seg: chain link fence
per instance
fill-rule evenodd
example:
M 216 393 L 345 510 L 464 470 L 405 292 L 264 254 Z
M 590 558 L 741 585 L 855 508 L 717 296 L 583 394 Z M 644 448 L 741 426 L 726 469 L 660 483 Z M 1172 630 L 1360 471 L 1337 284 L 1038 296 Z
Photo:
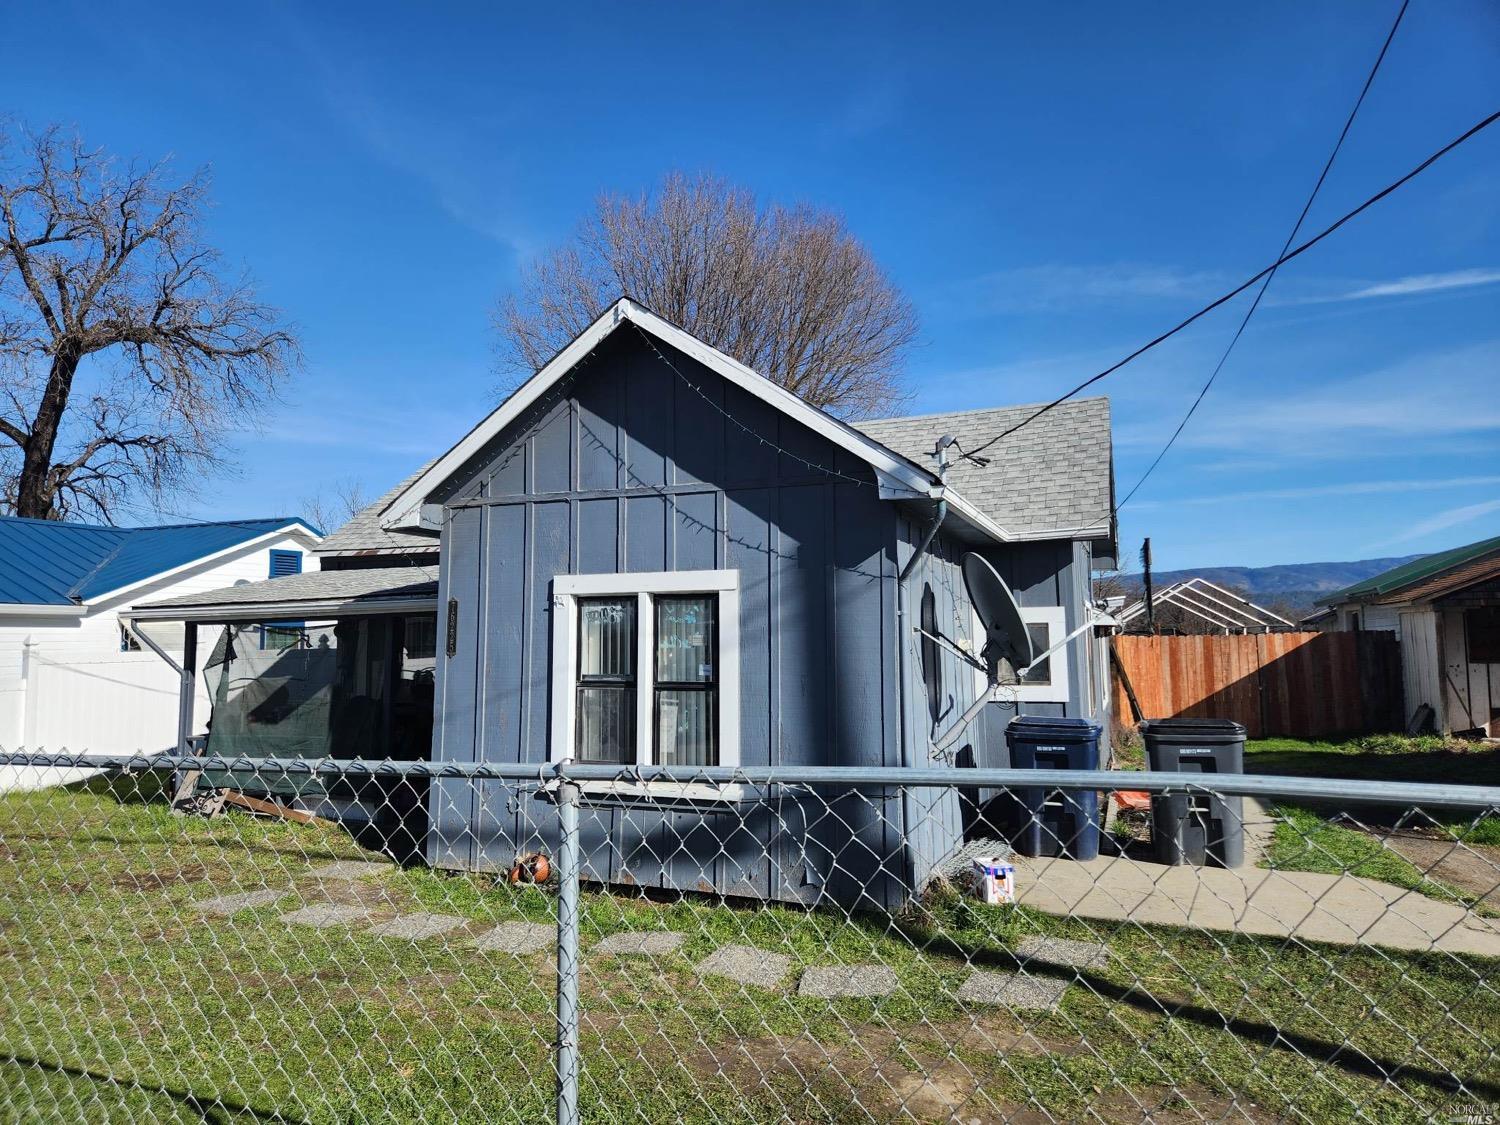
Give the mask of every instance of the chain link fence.
M 9 754 L 0 761 L 29 774 L 28 787 L 0 797 L 0 1120 L 567 1121 L 1486 1121 L 1500 1112 L 1500 791 L 1485 788 L 1126 773 L 823 769 L 613 773 L 608 768 L 90 757 L 95 778 L 58 787 L 78 756 Z M 1192 866 L 1160 862 L 1164 818 L 1243 798 L 1244 867 Z M 1159 804 L 1103 818 L 1095 860 L 1087 815 L 1099 792 L 1148 789 Z M 968 841 L 958 853 L 924 858 L 925 821 L 961 817 Z M 1004 841 L 1031 815 L 1045 856 L 1013 856 Z

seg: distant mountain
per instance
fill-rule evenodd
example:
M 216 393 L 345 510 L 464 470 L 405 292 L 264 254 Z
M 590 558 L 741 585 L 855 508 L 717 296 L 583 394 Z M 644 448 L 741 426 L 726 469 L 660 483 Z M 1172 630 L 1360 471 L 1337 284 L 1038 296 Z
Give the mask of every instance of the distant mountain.
M 1309 612 L 1318 598 L 1424 556 L 1412 555 L 1342 562 L 1324 562 L 1258 567 L 1210 567 L 1154 572 L 1154 583 L 1158 588 L 1197 576 L 1243 594 L 1251 600 L 1267 606 L 1278 603 Z M 1138 572 L 1120 576 L 1128 590 L 1139 591 L 1143 582 Z

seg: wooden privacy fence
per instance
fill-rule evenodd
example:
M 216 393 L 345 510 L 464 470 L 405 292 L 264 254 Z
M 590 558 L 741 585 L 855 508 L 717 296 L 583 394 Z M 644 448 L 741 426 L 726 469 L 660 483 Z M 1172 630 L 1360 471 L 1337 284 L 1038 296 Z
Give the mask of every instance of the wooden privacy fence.
M 1250 635 L 1122 636 L 1112 638 L 1119 661 L 1114 680 L 1114 712 L 1123 722 L 1134 718 L 1119 672 L 1124 669 L 1145 718 L 1206 717 L 1233 719 L 1245 725 L 1250 737 L 1283 736 L 1312 738 L 1402 729 L 1404 717 L 1399 641 L 1393 632 L 1293 632 Z

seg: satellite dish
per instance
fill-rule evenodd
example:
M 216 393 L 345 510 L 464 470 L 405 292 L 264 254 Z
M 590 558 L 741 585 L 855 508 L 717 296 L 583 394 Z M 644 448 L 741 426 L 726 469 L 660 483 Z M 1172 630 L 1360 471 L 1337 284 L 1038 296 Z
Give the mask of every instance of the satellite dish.
M 1027 668 L 1034 658 L 1032 644 L 1015 599 L 1004 581 L 989 562 L 975 552 L 966 553 L 962 566 L 965 582 L 971 601 L 986 629 L 986 640 L 980 655 L 989 667 L 991 680 L 995 679 L 999 660 L 1007 660 L 1016 674 Z

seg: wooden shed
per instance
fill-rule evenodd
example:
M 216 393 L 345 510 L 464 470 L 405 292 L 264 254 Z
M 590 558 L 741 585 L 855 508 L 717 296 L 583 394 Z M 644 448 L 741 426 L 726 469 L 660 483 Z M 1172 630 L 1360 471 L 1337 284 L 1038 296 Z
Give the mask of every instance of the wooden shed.
M 1405 706 L 1414 727 L 1424 725 L 1441 733 L 1500 738 L 1500 536 L 1429 555 L 1388 571 L 1322 600 L 1342 630 L 1381 629 L 1396 631 L 1400 636 Z

